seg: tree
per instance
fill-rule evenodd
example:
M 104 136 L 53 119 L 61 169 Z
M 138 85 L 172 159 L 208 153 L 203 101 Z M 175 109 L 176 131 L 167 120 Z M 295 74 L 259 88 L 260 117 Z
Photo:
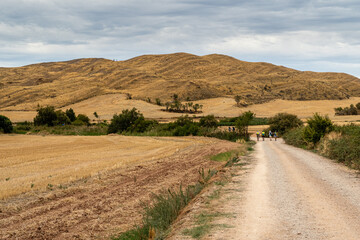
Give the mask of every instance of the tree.
M 303 125 L 303 123 L 296 115 L 285 113 L 278 113 L 273 117 L 269 118 L 269 120 L 268 122 L 270 126 L 270 130 L 274 132 L 275 131 L 282 135 L 283 134 L 287 131 L 291 129 L 299 127 Z
M 360 102 L 356 104 L 356 107 L 359 112 L 360 110 Z
M 234 98 L 235 102 L 236 102 L 237 106 L 239 106 L 241 99 L 242 98 L 238 95 L 237 94 Z
M 218 123 L 218 122 L 215 117 L 214 115 L 207 115 L 209 116 L 202 117 L 199 122 L 199 123 L 201 127 L 212 128 L 216 128 Z
M 196 113 L 200 107 L 200 105 L 196 103 L 196 104 L 193 105 L 193 108 Z
M 155 99 L 157 105 L 162 106 L 161 100 L 158 98 Z
M 246 111 L 248 112 L 244 112 L 241 116 L 239 116 L 235 123 L 236 128 L 239 130 L 240 134 L 244 136 L 247 141 L 249 138 L 248 127 L 250 123 L 250 122 L 255 116 L 256 115 L 252 112 L 250 111 Z
M 136 121 L 138 119 L 144 116 L 135 108 L 134 108 L 130 110 L 127 109 L 122 111 L 122 113 L 118 115 L 114 114 L 108 129 L 108 133 L 114 133 L 128 131 Z
M 14 130 L 13 129 L 12 123 L 8 117 L 1 115 L 0 116 L 0 130 L 1 130 L 5 133 L 10 133 Z
M 55 108 L 52 106 L 41 107 L 39 106 L 37 110 L 37 114 L 35 118 L 34 119 L 34 125 L 43 125 L 54 126 L 55 122 L 57 119 L 57 115 L 55 111 Z
M 98 114 L 96 113 L 98 112 L 94 112 L 93 114 L 94 116 L 97 120 L 98 124 L 100 123 L 100 119 Z
M 84 114 L 78 114 L 76 121 L 80 121 L 84 123 L 89 126 L 90 124 L 90 120 L 88 116 Z
M 71 107 L 69 110 L 68 108 L 65 112 L 70 121 L 72 122 L 76 120 L 76 116 L 74 111 Z
M 54 113 L 56 113 L 56 119 L 57 120 L 53 121 L 54 125 L 62 125 L 71 124 L 71 122 L 69 118 L 66 114 L 66 113 L 60 110 L 58 110 Z

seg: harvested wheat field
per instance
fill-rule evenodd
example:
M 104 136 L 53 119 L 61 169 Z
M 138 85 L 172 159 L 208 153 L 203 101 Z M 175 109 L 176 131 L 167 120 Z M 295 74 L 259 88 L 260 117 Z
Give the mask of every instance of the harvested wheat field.
M 178 187 L 181 183 L 185 186 L 197 181 L 199 168 L 214 169 L 220 167 L 221 163 L 210 161 L 208 156 L 239 147 L 239 144 L 214 139 L 194 137 L 173 138 L 108 136 L 93 137 L 73 136 L 8 136 L 0 135 L 0 187 L 1 191 L 0 212 L 0 239 L 105 239 L 115 234 L 128 229 L 134 224 L 139 222 L 141 218 L 141 202 L 149 202 L 152 193 L 157 193 L 162 190 L 173 187 Z
M 360 116 L 335 116 L 334 107 L 347 107 L 351 104 L 355 104 L 360 102 L 360 97 L 351 97 L 353 98 L 342 100 L 317 100 L 305 101 L 275 100 L 261 104 L 256 104 L 241 108 L 237 107 L 233 98 L 215 98 L 196 101 L 193 103 L 203 104 L 202 113 L 198 114 L 192 114 L 190 115 L 202 116 L 212 114 L 218 117 L 234 117 L 238 116 L 245 111 L 254 111 L 258 117 L 269 117 L 273 116 L 277 113 L 284 112 L 295 114 L 304 119 L 311 117 L 313 113 L 317 112 L 323 115 L 328 115 L 333 121 L 341 123 L 350 122 L 355 122 L 360 120 Z M 97 112 L 101 120 L 110 120 L 115 113 L 120 113 L 124 109 L 130 109 L 134 107 L 138 109 L 147 118 L 162 120 L 170 120 L 178 117 L 184 114 L 179 113 L 174 113 L 162 111 L 160 110 L 166 108 L 140 100 L 127 100 L 125 94 L 108 94 L 91 98 L 62 108 L 62 111 L 72 107 L 77 114 L 81 113 L 87 115 L 94 120 L 93 113 Z M 36 115 L 36 111 L 0 111 L 0 114 L 9 117 L 13 122 L 32 121 Z

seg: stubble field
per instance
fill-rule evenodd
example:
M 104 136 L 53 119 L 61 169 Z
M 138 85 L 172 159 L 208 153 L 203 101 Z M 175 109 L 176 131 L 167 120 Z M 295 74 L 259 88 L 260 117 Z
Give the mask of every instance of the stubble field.
M 40 136 L 22 135 L 8 136 L 0 135 L 0 187 L 1 191 L 0 210 L 0 239 L 106 239 L 115 234 L 128 229 L 135 223 L 140 223 L 142 203 L 150 201 L 152 193 L 159 193 L 159 191 L 195 183 L 199 177 L 198 170 L 203 169 L 216 169 L 221 167 L 222 163 L 210 161 L 209 156 L 232 149 L 237 148 L 238 144 L 215 139 L 194 137 L 168 138 L 135 137 L 115 136 L 111 135 L 96 137 L 72 136 Z

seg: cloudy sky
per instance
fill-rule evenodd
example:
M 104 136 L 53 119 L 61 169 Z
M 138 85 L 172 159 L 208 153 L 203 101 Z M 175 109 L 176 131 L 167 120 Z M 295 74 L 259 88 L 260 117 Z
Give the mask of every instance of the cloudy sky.
M 123 60 L 145 54 L 159 54 L 179 52 L 185 52 L 201 55 L 216 53 L 229 55 L 241 60 L 268 62 L 301 70 L 345 72 L 360 77 L 360 0 L 185 0 L 17 0 L 0 0 L 0 67 L 20 66 L 40 62 L 70 60 L 75 58 L 94 57 Z

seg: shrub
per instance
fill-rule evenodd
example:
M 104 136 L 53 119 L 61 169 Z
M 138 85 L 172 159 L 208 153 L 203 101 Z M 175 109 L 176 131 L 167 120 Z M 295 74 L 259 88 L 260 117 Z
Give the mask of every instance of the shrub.
M 309 143 L 315 144 L 319 142 L 321 138 L 334 129 L 333 123 L 331 121 L 328 116 L 322 116 L 317 113 L 315 113 L 312 118 L 308 119 L 307 121 L 308 125 L 304 128 L 303 135 L 304 140 Z
M 303 123 L 296 115 L 285 113 L 278 113 L 273 117 L 269 118 L 269 120 L 268 122 L 270 126 L 271 131 L 275 132 L 275 131 L 282 135 L 287 131 L 291 129 L 299 127 L 303 125 Z
M 307 143 L 304 141 L 303 136 L 304 127 L 299 127 L 301 128 L 297 128 L 287 131 L 286 132 L 283 136 L 283 138 L 287 144 L 292 145 L 298 147 L 305 148 L 307 147 Z
M 207 115 L 209 116 L 202 117 L 199 122 L 199 123 L 201 127 L 212 128 L 216 128 L 218 124 L 218 121 L 216 120 L 214 115 Z
M 360 110 L 360 102 L 356 104 L 356 107 L 359 112 Z
M 77 118 L 75 119 L 78 120 L 79 120 L 83 122 L 87 125 L 90 125 L 90 120 L 88 116 L 84 114 L 78 114 Z
M 334 159 L 340 162 L 342 162 L 356 169 L 360 169 L 360 126 L 352 125 L 348 125 L 344 126 L 336 126 L 335 131 L 341 134 L 340 137 L 333 139 L 329 140 L 325 148 L 326 150 L 324 155 L 329 158 Z
M 161 100 L 158 98 L 155 99 L 157 105 L 162 106 Z
M 1 130 L 5 133 L 10 133 L 14 130 L 13 129 L 12 123 L 8 117 L 1 115 L 0 116 L 0 130 Z
M 65 111 L 66 115 L 69 119 L 71 122 L 72 122 L 76 120 L 76 116 L 74 111 L 71 107 L 70 109 L 68 109 Z
M 108 129 L 108 133 L 114 133 L 127 131 L 131 130 L 131 128 L 135 123 L 137 119 L 141 117 L 143 118 L 143 115 L 135 108 L 131 109 L 133 110 L 129 110 L 127 109 L 122 111 L 122 113 L 118 115 L 114 114 Z
M 36 116 L 34 119 L 34 125 L 41 126 L 39 125 L 43 125 L 54 126 L 55 122 L 57 119 L 57 115 L 53 106 L 47 106 L 45 107 L 38 107 Z
M 157 124 L 157 121 L 144 120 L 146 119 L 142 116 L 140 116 L 134 123 L 131 127 L 127 129 L 127 130 L 131 132 L 142 133 L 149 129 L 149 127 L 154 125 Z
M 56 113 L 56 119 L 53 123 L 55 124 L 53 125 L 62 125 L 71 124 L 71 122 L 69 118 L 66 114 L 66 113 L 60 110 L 58 110 L 54 113 Z
M 77 119 L 71 123 L 73 124 L 71 125 L 78 126 L 88 125 L 88 124 L 79 119 Z

